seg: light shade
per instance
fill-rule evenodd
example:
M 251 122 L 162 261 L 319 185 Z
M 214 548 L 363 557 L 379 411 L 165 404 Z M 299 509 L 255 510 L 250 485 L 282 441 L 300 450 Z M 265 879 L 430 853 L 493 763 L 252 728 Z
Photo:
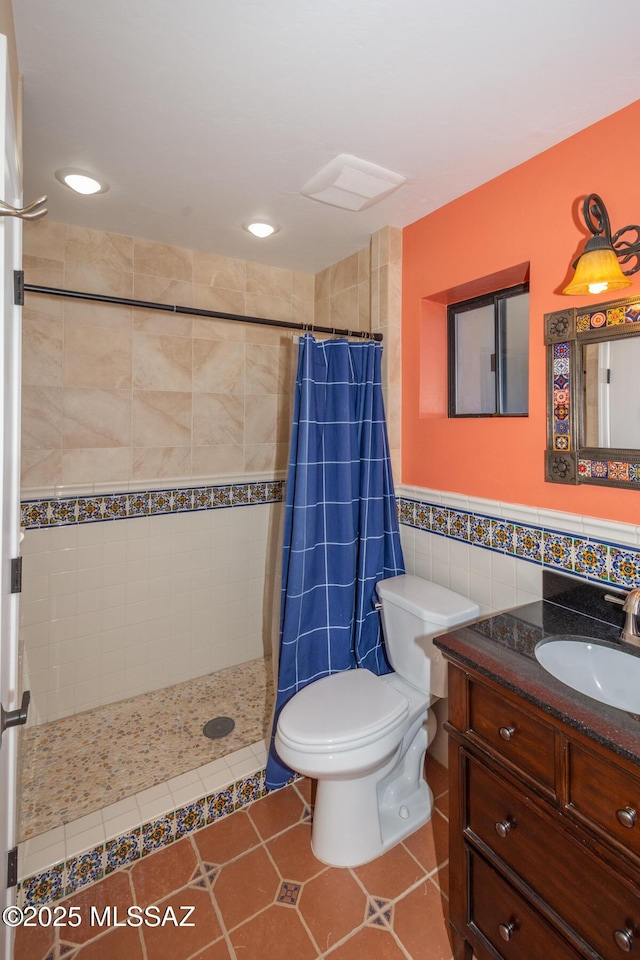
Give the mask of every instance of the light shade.
M 570 295 L 592 295 L 607 291 L 612 291 L 622 289 L 632 285 L 632 280 L 623 274 L 616 254 L 611 246 L 605 246 L 594 249 L 588 249 L 593 240 L 587 242 L 585 251 L 580 257 L 576 264 L 574 278 L 564 289 L 562 293 Z
M 109 185 L 105 181 L 101 181 L 91 174 L 78 168 L 64 168 L 56 171 L 55 174 L 57 180 L 75 192 L 84 195 L 91 195 L 100 193 L 104 193 L 109 190 Z
M 279 226 L 267 221 L 251 221 L 243 224 L 243 228 L 254 236 L 261 239 L 266 238 L 279 231 Z

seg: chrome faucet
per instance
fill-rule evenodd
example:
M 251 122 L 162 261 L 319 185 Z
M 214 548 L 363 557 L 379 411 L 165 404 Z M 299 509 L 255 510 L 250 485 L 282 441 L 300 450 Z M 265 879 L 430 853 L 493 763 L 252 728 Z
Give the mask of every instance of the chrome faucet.
M 605 595 L 606 600 L 622 605 L 626 615 L 626 619 L 624 627 L 621 634 L 621 641 L 631 644 L 635 646 L 640 646 L 640 631 L 638 627 L 638 617 L 640 613 L 640 588 L 635 588 L 630 591 L 624 596 Z

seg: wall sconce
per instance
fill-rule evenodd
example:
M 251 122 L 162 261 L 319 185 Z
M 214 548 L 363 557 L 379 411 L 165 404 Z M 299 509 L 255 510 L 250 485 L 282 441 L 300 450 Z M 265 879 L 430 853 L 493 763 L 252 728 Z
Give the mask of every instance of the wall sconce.
M 573 264 L 575 274 L 572 281 L 562 292 L 569 295 L 586 295 L 621 289 L 630 286 L 633 282 L 627 277 L 640 269 L 640 226 L 634 225 L 625 226 L 612 236 L 608 214 L 602 198 L 595 194 L 591 194 L 586 197 L 583 207 L 583 215 L 587 226 L 593 235 L 587 242 L 583 253 Z M 621 238 L 629 231 L 635 231 L 636 236 L 633 242 Z M 635 257 L 635 265 L 623 271 L 620 264 L 626 264 Z

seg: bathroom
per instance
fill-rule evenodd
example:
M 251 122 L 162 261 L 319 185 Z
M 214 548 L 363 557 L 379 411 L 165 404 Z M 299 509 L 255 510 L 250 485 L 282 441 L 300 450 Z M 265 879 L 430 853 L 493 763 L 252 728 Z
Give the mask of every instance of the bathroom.
M 186 319 L 116 306 L 79 303 L 27 292 L 24 309 L 22 445 L 24 556 L 21 614 L 24 667 L 33 696 L 28 732 L 41 725 L 211 674 L 262 666 L 248 681 L 259 707 L 246 739 L 214 755 L 210 785 L 187 778 L 167 792 L 176 812 L 206 793 L 238 784 L 250 800 L 259 792 L 269 711 L 273 625 L 278 619 L 278 563 L 296 340 L 295 332 L 220 320 Z M 315 273 L 291 270 L 46 219 L 24 227 L 25 283 L 281 319 L 383 333 L 385 401 L 406 569 L 476 600 L 484 614 L 540 598 L 543 569 L 552 567 L 622 588 L 633 585 L 610 574 L 622 554 L 633 564 L 639 557 L 634 490 L 545 483 L 546 385 L 542 316 L 567 304 L 560 292 L 583 236 L 573 215 L 576 198 L 595 189 L 604 196 L 615 224 L 636 218 L 638 190 L 630 165 L 613 164 L 605 143 L 634 155 L 640 110 L 635 102 L 404 228 L 382 227 L 358 251 Z M 521 420 L 447 418 L 446 303 L 523 281 L 530 282 L 529 415 Z M 96 850 L 114 837 L 92 824 L 75 847 L 49 822 L 50 844 L 26 850 L 19 872 L 23 891 L 36 874 Z M 601 568 L 587 570 L 576 560 L 585 544 L 594 544 L 607 559 Z M 499 551 L 468 531 L 492 524 L 507 533 Z M 523 555 L 515 532 L 528 530 L 537 549 Z M 170 513 L 151 509 L 151 496 L 169 492 Z M 131 493 L 149 494 L 145 516 L 136 515 Z M 102 498 L 103 521 L 84 521 L 97 498 Z M 446 739 L 440 734 L 432 751 L 441 764 L 446 761 Z M 106 875 L 103 859 L 83 876 L 92 882 Z M 461 236 L 481 238 L 457 257 Z M 549 549 L 558 539 L 566 548 L 560 554 Z M 186 493 L 190 509 L 174 509 Z

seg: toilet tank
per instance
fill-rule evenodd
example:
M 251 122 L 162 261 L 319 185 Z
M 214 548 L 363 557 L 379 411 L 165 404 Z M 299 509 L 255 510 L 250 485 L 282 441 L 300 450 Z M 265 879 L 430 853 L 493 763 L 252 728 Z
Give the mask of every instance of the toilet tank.
M 441 653 L 433 644 L 433 638 L 446 632 L 450 628 L 475 619 L 481 611 L 476 603 L 449 589 L 416 576 L 406 574 L 379 581 L 375 587 L 381 603 L 382 624 L 387 656 L 395 672 L 415 687 L 436 697 L 445 697 L 447 693 L 447 675 L 446 662 Z

